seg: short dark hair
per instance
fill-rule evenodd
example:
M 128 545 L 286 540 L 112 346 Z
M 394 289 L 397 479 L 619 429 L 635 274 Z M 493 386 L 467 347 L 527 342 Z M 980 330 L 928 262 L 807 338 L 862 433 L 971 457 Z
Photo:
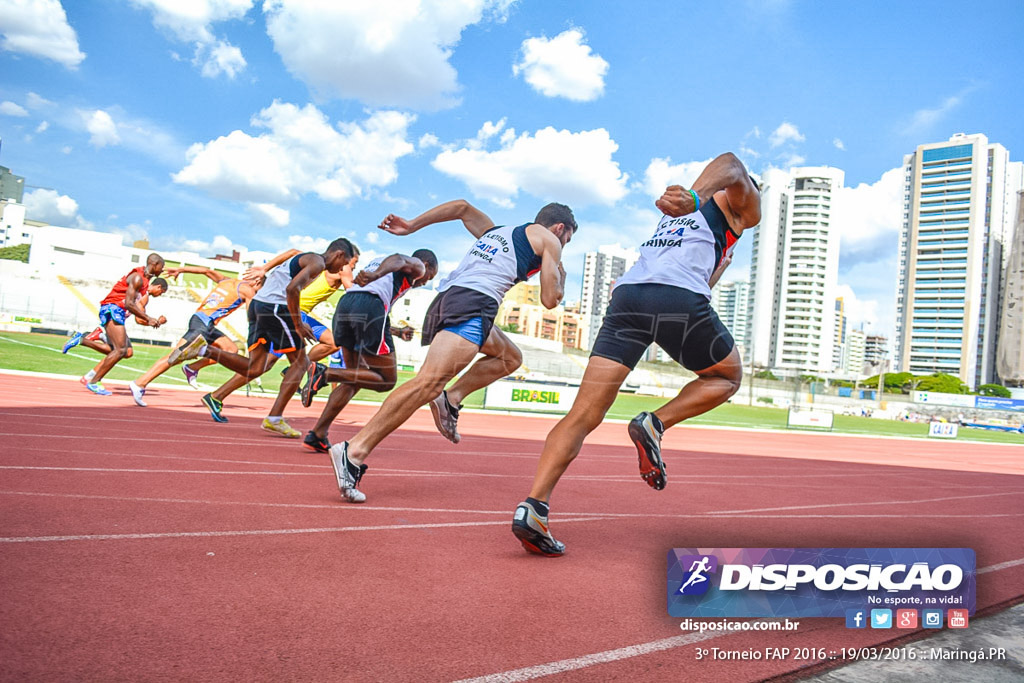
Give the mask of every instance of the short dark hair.
M 147 256 L 147 264 L 151 263 L 157 263 L 164 264 L 165 262 L 164 258 L 157 253 L 153 252 Z
M 338 238 L 331 242 L 325 251 L 326 254 L 335 251 L 341 251 L 350 259 L 354 256 L 359 255 L 360 252 L 358 248 L 346 238 Z
M 537 215 L 534 222 L 547 227 L 551 227 L 558 223 L 562 223 L 568 227 L 575 233 L 578 228 L 572 211 L 568 206 L 558 203 L 549 203 L 540 210 Z
M 169 290 L 169 285 L 168 281 L 160 277 L 158 277 L 151 280 L 149 287 L 158 286 L 162 287 L 162 289 L 166 291 Z
M 419 259 L 422 263 L 429 268 L 438 269 L 438 261 L 434 252 L 428 249 L 418 249 L 412 253 L 412 257 Z

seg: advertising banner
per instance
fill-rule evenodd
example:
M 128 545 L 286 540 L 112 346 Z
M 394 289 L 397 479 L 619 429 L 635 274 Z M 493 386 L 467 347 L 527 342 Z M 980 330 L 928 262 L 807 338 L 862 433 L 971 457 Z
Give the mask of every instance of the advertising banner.
M 531 382 L 509 381 L 499 381 L 487 387 L 484 402 L 484 408 L 491 409 L 520 410 L 555 413 L 567 413 L 576 397 L 579 387 L 560 384 L 550 384 Z

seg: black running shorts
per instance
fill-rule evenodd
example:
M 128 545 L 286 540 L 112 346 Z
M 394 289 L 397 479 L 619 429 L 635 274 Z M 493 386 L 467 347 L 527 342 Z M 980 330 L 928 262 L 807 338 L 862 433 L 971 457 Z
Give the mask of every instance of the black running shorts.
M 651 343 L 656 343 L 677 362 L 692 371 L 704 370 L 724 360 L 735 346 L 732 335 L 722 323 L 706 297 L 683 288 L 661 284 L 646 283 L 617 286 L 613 291 L 612 298 L 590 355 L 607 358 L 633 369 Z
M 437 333 L 448 328 L 454 328 L 475 318 L 480 318 L 483 324 L 482 339 L 486 342 L 498 311 L 498 302 L 490 296 L 479 291 L 463 287 L 453 286 L 437 295 L 432 302 L 426 314 L 422 330 L 422 345 L 429 345 Z
M 367 292 L 351 292 L 344 295 L 339 302 L 333 318 L 333 334 L 336 346 L 361 354 L 384 355 L 392 353 L 395 347 L 391 334 L 389 317 L 382 301 L 377 295 Z
M 216 327 L 214 323 L 197 314 L 193 314 L 190 319 L 187 332 L 182 337 L 189 343 L 201 335 L 208 344 L 212 344 L 218 339 L 226 335 Z
M 289 308 L 284 304 L 275 304 L 253 300 L 248 305 L 248 318 L 249 324 L 248 347 L 250 351 L 262 344 L 267 344 L 269 353 L 286 354 L 296 350 L 303 341 L 302 335 L 295 330 Z

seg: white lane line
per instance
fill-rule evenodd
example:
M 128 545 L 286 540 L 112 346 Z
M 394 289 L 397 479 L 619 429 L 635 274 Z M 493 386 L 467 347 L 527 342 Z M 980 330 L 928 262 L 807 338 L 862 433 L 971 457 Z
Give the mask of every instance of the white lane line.
M 162 460 L 179 460 L 199 462 L 210 462 L 231 465 L 237 464 L 252 465 L 298 467 L 303 468 L 326 468 L 324 464 L 282 462 L 278 460 L 259 461 L 238 460 L 227 458 L 206 458 L 172 455 L 152 455 L 133 452 L 119 453 L 106 450 L 101 453 L 92 453 L 88 455 L 101 456 L 109 456 L 123 458 L 136 458 Z M 18 453 L 28 451 L 37 451 L 54 454 L 52 449 L 18 446 Z M 66 459 L 66 454 L 59 454 L 60 459 Z M 316 454 L 325 456 L 327 454 Z M 310 451 L 309 455 L 313 455 Z
M 32 470 L 55 471 L 91 472 L 114 473 L 186 474 L 215 475 L 255 475 L 278 476 L 323 476 L 323 472 L 292 472 L 233 470 L 228 471 L 210 470 L 184 470 L 162 469 L 128 468 L 100 468 L 78 467 L 34 466 L 18 466 L 0 465 L 0 470 Z
M 622 660 L 668 650 L 695 643 L 741 633 L 774 633 L 770 631 L 733 631 L 731 632 L 714 632 L 691 634 L 673 637 L 577 657 L 473 678 L 461 679 L 455 683 L 513 683 L 535 679 L 569 671 L 582 669 L 600 664 Z M 977 570 L 978 575 L 1024 564 L 1024 557 Z M 757 620 L 751 623 L 765 623 L 773 620 Z
M 823 504 L 735 510 L 713 511 L 709 514 L 726 516 L 736 514 L 744 514 L 756 512 L 771 512 L 793 510 L 800 510 L 845 507 L 855 507 L 885 505 L 899 505 L 949 501 L 954 500 L 962 500 L 1024 494 L 1024 491 L 1009 491 L 1005 492 L 970 495 L 966 496 L 954 496 L 926 499 L 904 500 L 891 500 L 868 502 L 831 503 Z
M 508 520 L 497 521 L 463 522 L 379 525 L 335 527 L 292 529 L 266 529 L 250 530 L 140 533 L 20 537 L 0 537 L 0 543 L 24 543 L 117 540 L 132 540 L 178 538 L 260 536 L 377 531 L 493 526 L 511 526 Z M 603 518 L 588 517 L 588 518 L 560 520 L 566 522 L 595 521 Z
M 342 504 L 282 503 L 251 501 L 226 501 L 149 497 L 115 496 L 95 494 L 53 493 L 6 490 L 0 490 L 0 495 L 111 501 L 138 503 L 160 503 L 301 509 L 325 509 L 337 511 L 359 511 L 499 515 L 503 516 L 512 514 L 512 509 L 498 510 L 431 508 L 400 506 L 347 505 Z M 563 514 L 567 519 L 588 517 L 612 520 L 616 519 L 651 518 L 697 520 L 722 519 L 709 513 L 622 513 L 573 511 L 562 513 L 552 521 L 561 522 Z M 844 515 L 815 515 L 733 515 L 728 519 L 819 519 L 878 518 L 891 519 L 891 514 L 865 515 L 854 514 Z M 913 514 L 900 516 L 911 518 L 942 518 L 963 519 L 1013 517 L 1023 517 L 1024 512 L 1016 513 L 996 513 L 975 515 L 935 514 Z

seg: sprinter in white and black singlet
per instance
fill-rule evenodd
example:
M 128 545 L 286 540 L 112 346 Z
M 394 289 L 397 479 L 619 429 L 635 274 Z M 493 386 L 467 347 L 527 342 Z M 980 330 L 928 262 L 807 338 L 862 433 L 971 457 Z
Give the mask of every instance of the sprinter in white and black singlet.
M 397 361 L 389 315 L 394 302 L 409 290 L 427 284 L 436 276 L 438 268 L 437 257 L 430 249 L 417 249 L 410 257 L 399 253 L 371 261 L 355 278 L 354 282 L 337 306 L 333 320 L 333 339 L 342 352 L 345 368 L 328 368 L 311 360 L 308 364 L 308 379 L 301 391 L 302 404 L 308 407 L 314 394 L 328 383 L 336 384 L 315 426 L 304 437 L 304 447 L 317 452 L 329 452 L 328 430 L 335 419 L 360 389 L 382 392 L 393 390 L 397 380 Z M 412 339 L 412 328 L 408 327 L 406 341 Z
M 707 166 L 689 190 L 671 185 L 655 204 L 663 214 L 652 237 L 641 244 L 639 261 L 615 283 L 607 313 L 597 336 L 585 374 L 571 410 L 548 434 L 529 497 L 515 509 L 512 531 L 528 552 L 549 556 L 563 555 L 566 546 L 552 537 L 548 523 L 548 501 L 558 481 L 578 453 L 586 436 L 602 422 L 620 387 L 650 344 L 657 343 L 677 362 L 698 375 L 678 395 L 656 411 L 640 413 L 627 428 L 637 449 L 641 477 L 656 491 L 664 488 L 667 480 L 660 452 L 661 437 L 665 429 L 720 405 L 738 390 L 742 374 L 741 362 L 732 337 L 710 305 L 711 290 L 743 231 L 760 222 L 760 192 L 739 159 L 729 152 L 716 158 Z
M 519 349 L 493 323 L 500 303 L 509 288 L 539 272 L 542 304 L 549 309 L 556 307 L 564 295 L 565 272 L 561 264 L 562 248 L 569 242 L 577 228 L 571 209 L 555 202 L 542 208 L 533 222 L 514 227 L 496 226 L 488 216 L 463 200 L 455 200 L 432 208 L 411 221 L 391 214 L 378 227 L 396 235 L 408 235 L 435 223 L 460 220 L 476 240 L 456 269 L 442 282 L 438 294 L 428 310 L 422 330 L 423 344 L 430 346 L 422 367 L 414 378 L 392 392 L 372 419 L 348 442 L 332 445 L 330 452 L 342 498 L 350 502 L 363 502 L 366 496 L 356 488 L 366 469 L 364 461 L 381 440 L 404 423 L 420 407 L 429 403 L 439 432 L 454 443 L 458 443 L 457 418 L 462 398 L 513 372 L 523 362 Z M 472 366 L 447 391 L 445 385 L 472 362 Z M 473 362 L 479 352 L 484 356 Z

